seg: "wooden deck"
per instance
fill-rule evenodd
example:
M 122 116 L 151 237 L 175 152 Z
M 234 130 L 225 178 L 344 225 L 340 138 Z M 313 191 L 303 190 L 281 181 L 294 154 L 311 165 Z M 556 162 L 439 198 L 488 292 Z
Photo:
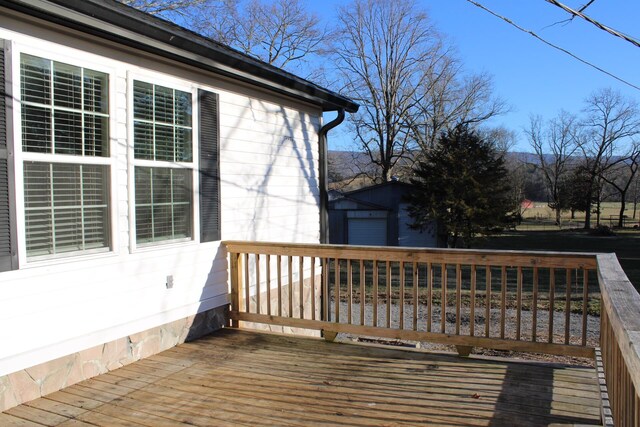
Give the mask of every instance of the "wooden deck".
M 12 409 L 0 415 L 0 425 L 125 426 L 201 425 L 206 426 L 244 425 L 308 426 L 313 425 L 384 426 L 447 425 L 451 426 L 502 425 L 599 424 L 599 402 L 595 371 L 591 369 L 473 357 L 467 359 L 440 354 L 380 348 L 376 346 L 331 343 L 318 339 L 299 338 L 226 329 L 206 338 L 191 342 Z

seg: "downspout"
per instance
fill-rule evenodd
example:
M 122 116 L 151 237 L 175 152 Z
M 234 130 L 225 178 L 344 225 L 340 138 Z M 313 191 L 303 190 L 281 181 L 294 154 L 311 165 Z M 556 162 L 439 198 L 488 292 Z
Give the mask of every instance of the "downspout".
M 328 152 L 327 135 L 328 131 L 334 128 L 343 122 L 345 117 L 345 109 L 340 107 L 337 111 L 338 115 L 335 119 L 322 126 L 319 132 L 319 181 L 320 203 L 320 243 L 324 244 L 329 243 L 328 199 Z

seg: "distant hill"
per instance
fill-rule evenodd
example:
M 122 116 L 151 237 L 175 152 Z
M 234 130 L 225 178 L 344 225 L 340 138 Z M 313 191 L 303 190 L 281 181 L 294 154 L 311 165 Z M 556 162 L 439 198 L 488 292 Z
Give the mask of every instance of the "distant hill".
M 368 155 L 361 152 L 351 151 L 329 150 L 328 154 L 328 158 L 330 173 L 330 181 L 335 182 L 354 177 L 361 171 L 367 171 L 371 173 L 375 171 L 376 166 L 371 163 Z M 506 156 L 508 161 L 513 160 L 531 164 L 539 164 L 537 156 L 533 153 L 521 152 L 508 152 Z M 551 160 L 551 155 L 548 159 Z

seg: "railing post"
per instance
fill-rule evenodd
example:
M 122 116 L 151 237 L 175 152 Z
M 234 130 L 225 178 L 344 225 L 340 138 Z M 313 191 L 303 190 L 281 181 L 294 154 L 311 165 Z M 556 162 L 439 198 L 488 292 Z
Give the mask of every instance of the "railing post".
M 231 309 L 232 313 L 238 313 L 240 305 L 242 276 L 241 257 L 239 253 L 230 253 L 230 275 L 231 287 L 230 291 L 231 305 Z M 235 328 L 239 328 L 239 322 L 236 320 L 231 320 L 231 327 Z

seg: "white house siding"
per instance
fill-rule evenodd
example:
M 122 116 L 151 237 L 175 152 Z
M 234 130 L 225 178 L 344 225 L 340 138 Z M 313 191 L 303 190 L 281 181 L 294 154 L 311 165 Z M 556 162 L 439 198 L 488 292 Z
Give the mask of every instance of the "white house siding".
M 42 23 L 30 23 L 0 8 L 0 38 L 12 41 L 15 79 L 20 51 L 86 67 L 101 67 L 109 71 L 111 92 L 112 186 L 113 252 L 27 263 L 24 250 L 20 254 L 20 269 L 0 274 L 0 376 L 226 304 L 228 300 L 226 258 L 218 242 L 202 243 L 196 241 L 135 249 L 131 244 L 131 181 L 128 157 L 131 142 L 128 111 L 130 75 L 141 75 L 168 79 L 193 88 L 201 88 L 219 93 L 220 129 L 222 239 L 319 242 L 318 131 L 321 124 L 321 112 L 319 108 L 270 95 L 258 90 L 124 48 Z M 24 243 L 23 211 L 18 199 L 18 233 Z M 20 142 L 16 140 L 16 164 L 20 170 Z M 168 274 L 174 277 L 173 289 L 165 287 Z M 15 133 L 19 134 L 19 116 L 14 116 Z M 19 94 L 19 83 L 14 84 L 14 94 Z

